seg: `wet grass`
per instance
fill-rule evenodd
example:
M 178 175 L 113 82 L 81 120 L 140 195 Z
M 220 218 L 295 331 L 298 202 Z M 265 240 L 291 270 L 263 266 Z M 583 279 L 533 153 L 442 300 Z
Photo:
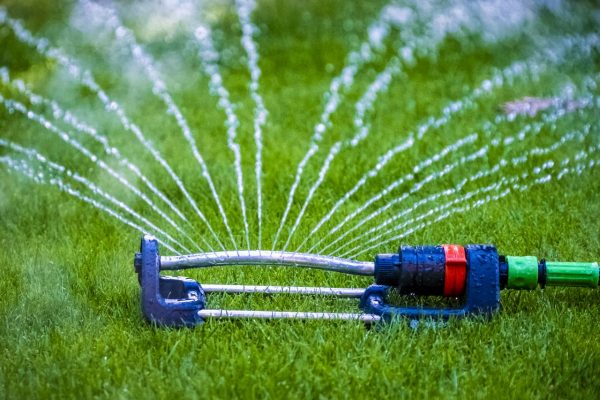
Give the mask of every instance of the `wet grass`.
M 173 330 L 147 326 L 139 310 L 139 288 L 131 264 L 141 234 L 50 186 L 38 184 L 1 166 L 0 183 L 0 397 L 5 398 L 284 398 L 433 397 L 456 398 L 594 398 L 598 395 L 600 290 L 550 288 L 531 292 L 503 291 L 501 312 L 489 321 L 474 319 L 451 321 L 447 327 L 411 327 L 405 320 L 367 331 L 360 323 L 316 321 L 212 321 L 196 329 Z M 344 63 L 344 56 L 363 39 L 366 28 L 383 3 L 262 1 L 254 17 L 262 33 L 257 37 L 263 72 L 260 89 L 269 112 L 264 141 L 264 248 L 270 248 L 294 175 L 324 103 L 323 94 Z M 340 196 L 352 186 L 385 150 L 405 139 L 408 132 L 432 115 L 437 116 L 448 101 L 459 99 L 492 74 L 493 68 L 502 68 L 537 51 L 530 37 L 516 33 L 490 45 L 476 35 L 450 37 L 442 43 L 436 59 L 419 58 L 376 104 L 370 137 L 359 148 L 342 151 L 307 211 L 290 247 L 297 247 Z M 600 185 L 597 167 L 519 192 L 464 213 L 459 213 L 406 237 L 402 243 L 494 243 L 502 253 L 560 260 L 598 260 L 600 256 Z M 201 206 L 220 236 L 227 237 L 209 190 L 174 121 L 152 94 L 149 83 L 124 51 L 76 32 L 69 24 L 71 4 L 58 8 L 24 2 L 7 2 L 8 11 L 35 32 L 47 36 L 81 61 L 159 147 Z M 148 40 L 147 46 L 156 58 L 175 99 L 190 122 L 240 244 L 244 240 L 231 156 L 226 146 L 224 116 L 209 93 L 194 50 L 183 33 L 168 38 Z M 459 115 L 396 158 L 334 217 L 329 229 L 391 181 L 409 172 L 414 165 L 495 118 L 504 102 L 528 96 L 553 96 L 572 86 L 576 97 L 583 96 L 583 77 L 598 73 L 598 52 L 551 68 L 536 81 L 525 75 L 484 97 L 475 109 Z M 186 212 L 203 236 L 207 232 L 166 174 L 89 92 L 69 79 L 63 70 L 16 41 L 10 32 L 0 25 L 0 63 L 39 92 L 97 126 Z M 508 177 L 528 171 L 550 159 L 558 162 L 598 143 L 597 109 L 570 114 L 531 139 L 498 149 L 429 185 L 394 210 L 399 211 L 426 196 L 453 186 L 462 178 L 537 146 L 548 146 L 566 132 L 592 124 L 591 134 L 581 141 L 568 141 L 556 152 L 504 170 Z M 233 8 L 226 6 L 213 9 L 218 48 L 231 56 L 220 61 L 226 84 L 238 108 L 250 229 L 256 233 L 256 201 L 253 170 L 252 106 L 247 90 L 248 79 Z M 0 137 L 31 147 L 93 180 L 162 226 L 157 215 L 80 155 L 31 121 L 0 108 Z M 370 279 L 313 271 L 244 267 L 185 272 L 201 282 L 342 286 L 365 287 Z M 352 120 L 354 103 L 391 56 L 389 51 L 364 68 L 336 114 L 319 152 L 307 168 L 283 237 L 284 240 L 332 142 L 353 135 Z M 318 311 L 356 311 L 356 301 L 290 296 L 212 296 L 209 307 Z M 592 6 L 578 4 L 577 24 L 547 15 L 535 29 L 547 35 L 584 34 L 594 29 Z M 502 123 L 476 141 L 423 172 L 416 180 L 480 148 L 494 138 L 512 135 L 539 117 Z M 362 257 L 367 260 L 379 251 L 394 251 L 399 243 L 388 243 Z M 13 89 L 0 84 L 0 95 L 24 101 Z M 144 23 L 124 12 L 125 21 L 143 32 Z M 442 198 L 417 211 L 416 216 L 449 199 Z M 407 184 L 391 194 L 397 197 L 410 188 Z M 493 182 L 493 176 L 465 190 Z M 97 153 L 100 147 L 82 139 Z M 0 155 L 15 155 L 0 147 Z

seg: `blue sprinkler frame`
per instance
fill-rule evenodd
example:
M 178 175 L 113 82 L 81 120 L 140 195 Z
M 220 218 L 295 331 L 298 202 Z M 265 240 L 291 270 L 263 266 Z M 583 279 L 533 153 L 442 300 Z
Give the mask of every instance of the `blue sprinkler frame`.
M 361 293 L 355 289 L 347 297 L 360 297 L 359 307 L 365 314 L 321 313 L 250 311 L 206 310 L 206 294 L 200 283 L 186 277 L 160 276 L 161 260 L 157 239 L 145 234 L 141 241 L 140 252 L 136 254 L 134 263 L 141 288 L 142 313 L 148 322 L 161 326 L 182 327 L 193 327 L 202 323 L 206 317 L 241 317 L 323 319 L 350 319 L 361 320 L 366 323 L 382 321 L 388 322 L 397 317 L 404 317 L 412 319 L 429 318 L 444 319 L 474 315 L 490 316 L 499 309 L 500 289 L 499 258 L 495 247 L 490 245 L 473 245 L 465 246 L 468 267 L 463 307 L 457 308 L 397 307 L 387 304 L 387 295 L 392 287 L 384 285 L 371 285 Z M 295 288 L 310 290 L 296 291 L 296 293 L 327 294 L 346 289 L 314 288 Z M 293 288 L 283 288 L 278 293 L 290 292 Z M 246 292 L 250 290 L 241 290 L 237 292 Z M 324 293 L 325 289 L 333 292 Z
M 134 263 L 141 288 L 141 301 L 143 314 L 148 321 L 156 325 L 180 327 L 193 327 L 203 322 L 198 312 L 205 307 L 206 299 L 204 291 L 199 283 L 191 279 L 183 277 L 160 276 L 160 254 L 157 240 L 151 236 L 145 235 L 141 241 L 140 253 L 136 254 Z
M 371 313 L 381 316 L 386 322 L 396 317 L 404 317 L 412 319 L 431 318 L 448 319 L 454 317 L 459 318 L 471 315 L 479 315 L 490 316 L 500 308 L 500 288 L 499 259 L 496 247 L 489 245 L 466 245 L 465 250 L 467 261 L 467 271 L 466 288 L 463 306 L 459 308 L 411 307 L 395 307 L 386 303 L 387 294 L 392 287 L 384 285 L 372 285 L 367 288 L 360 302 L 360 308 L 366 313 Z

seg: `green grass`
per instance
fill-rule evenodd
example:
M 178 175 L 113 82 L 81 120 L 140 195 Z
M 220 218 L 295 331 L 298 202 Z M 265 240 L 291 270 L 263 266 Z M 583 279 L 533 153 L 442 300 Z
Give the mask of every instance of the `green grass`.
M 131 264 L 141 234 L 49 185 L 40 185 L 0 167 L 0 398 L 288 398 L 384 398 L 596 398 L 600 391 L 599 290 L 550 288 L 531 292 L 503 291 L 501 312 L 489 321 L 477 319 L 450 321 L 447 327 L 411 327 L 404 320 L 370 331 L 359 323 L 316 321 L 211 321 L 195 329 L 166 329 L 149 326 L 141 318 L 138 283 Z M 366 28 L 384 2 L 306 1 L 260 1 L 252 20 L 259 26 L 260 90 L 270 114 L 264 132 L 264 249 L 271 246 L 295 173 L 324 104 L 323 95 L 344 64 L 346 54 L 364 39 Z M 448 101 L 461 98 L 493 72 L 538 50 L 530 34 L 516 32 L 493 44 L 476 35 L 454 35 L 441 42 L 436 58 L 421 58 L 378 99 L 370 115 L 371 135 L 359 148 L 342 151 L 316 195 L 289 248 L 296 248 L 317 222 L 386 149 L 401 142 L 412 129 L 432 115 L 437 116 Z M 595 168 L 503 197 L 466 213 L 459 213 L 406 237 L 402 243 L 494 243 L 502 253 L 560 260 L 597 260 L 600 256 L 600 172 Z M 69 3 L 5 1 L 10 16 L 23 19 L 25 26 L 76 56 L 156 144 L 186 184 L 225 243 L 226 232 L 206 184 L 172 117 L 151 93 L 151 86 L 127 53 L 105 37 L 78 32 L 71 26 L 73 4 Z M 148 2 L 148 8 L 119 5 L 125 23 L 133 28 L 156 59 L 168 85 L 196 135 L 239 243 L 244 239 L 231 153 L 227 148 L 223 114 L 209 90 L 188 34 L 182 30 L 167 36 L 154 33 L 146 16 L 158 10 Z M 495 118 L 504 102 L 528 96 L 553 96 L 570 84 L 581 97 L 583 77 L 599 72 L 597 49 L 591 55 L 548 68 L 537 81 L 524 76 L 483 98 L 475 109 L 456 116 L 392 162 L 336 214 L 329 229 L 390 182 L 410 171 L 414 165 Z M 86 89 L 73 82 L 61 68 L 17 41 L 7 28 L 0 26 L 0 64 L 11 69 L 11 77 L 23 79 L 37 92 L 55 100 L 100 129 L 186 212 L 202 236 L 208 234 L 167 175 Z M 247 92 L 248 76 L 239 42 L 240 29 L 232 6 L 212 4 L 209 11 L 219 50 L 230 55 L 220 65 L 241 121 L 239 132 L 253 247 L 257 244 L 256 191 L 254 179 L 253 104 Z M 429 185 L 393 210 L 399 211 L 426 196 L 451 187 L 466 176 L 536 146 L 548 146 L 567 131 L 592 124 L 591 134 L 583 141 L 569 141 L 556 152 L 503 171 L 508 176 L 523 173 L 549 159 L 559 161 L 599 142 L 597 109 L 570 114 L 531 138 L 507 148 L 503 147 Z M 34 148 L 102 186 L 166 229 L 156 214 L 76 152 L 32 122 L 0 106 L 0 137 Z M 354 104 L 392 55 L 390 49 L 361 70 L 336 114 L 318 153 L 306 169 L 283 236 L 284 240 L 333 142 L 353 135 Z M 370 279 L 314 271 L 244 267 L 185 272 L 203 283 L 245 283 L 365 287 Z M 209 307 L 355 312 L 357 301 L 289 296 L 209 296 Z M 556 18 L 546 11 L 527 31 L 546 36 L 593 32 L 599 10 L 579 2 L 569 18 Z M 484 136 L 417 176 L 416 181 L 486 144 L 490 138 Z M 533 119 L 521 118 L 495 127 L 490 133 L 502 138 L 516 133 Z M 13 89 L 0 84 L 1 96 L 24 101 Z M 389 243 L 361 258 L 395 250 L 400 243 Z M 410 189 L 410 183 L 392 193 L 392 198 Z M 83 138 L 84 143 L 100 153 L 99 146 Z M 396 39 L 387 41 L 388 49 L 401 43 Z M 492 177 L 464 190 L 491 183 Z M 18 156 L 2 147 L 0 155 Z M 449 199 L 443 198 L 429 206 L 441 205 Z

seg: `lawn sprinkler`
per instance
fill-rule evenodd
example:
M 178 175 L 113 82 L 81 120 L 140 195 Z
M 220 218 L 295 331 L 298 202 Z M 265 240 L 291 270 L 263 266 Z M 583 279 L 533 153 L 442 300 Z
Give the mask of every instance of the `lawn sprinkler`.
M 559 262 L 540 260 L 532 256 L 500 256 L 493 245 L 475 245 L 401 246 L 397 253 L 377 255 L 372 263 L 319 255 L 271 251 L 226 251 L 177 256 L 160 256 L 158 242 L 151 235 L 142 236 L 140 252 L 136 253 L 134 264 L 141 287 L 142 312 L 148 321 L 160 326 L 189 327 L 195 326 L 210 318 L 245 318 L 359 320 L 367 324 L 389 321 L 397 317 L 446 319 L 477 315 L 489 317 L 500 308 L 500 289 L 531 290 L 548 286 L 568 286 L 598 288 L 600 267 L 594 262 Z M 204 285 L 185 277 L 162 276 L 161 271 L 233 265 L 262 265 L 312 268 L 356 275 L 373 276 L 375 283 L 365 289 L 343 288 L 230 285 Z M 305 295 L 326 295 L 359 299 L 360 313 L 345 313 L 206 309 L 207 294 L 214 292 L 229 293 L 259 293 L 268 294 L 291 293 Z M 388 296 L 393 289 L 402 295 L 439 296 L 463 299 L 460 307 L 395 306 L 389 303 Z

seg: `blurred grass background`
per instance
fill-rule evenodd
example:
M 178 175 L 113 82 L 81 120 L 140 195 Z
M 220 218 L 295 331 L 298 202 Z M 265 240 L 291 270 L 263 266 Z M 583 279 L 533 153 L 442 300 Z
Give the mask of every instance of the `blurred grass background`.
M 194 330 L 172 330 L 147 326 L 139 310 L 139 288 L 131 264 L 141 234 L 50 186 L 39 185 L 2 167 L 0 171 L 0 398 L 142 398 L 146 397 L 211 398 L 338 398 L 391 396 L 405 398 L 596 398 L 599 391 L 600 345 L 598 340 L 599 290 L 549 288 L 543 291 L 502 293 L 502 311 L 489 322 L 476 319 L 453 321 L 446 328 L 410 327 L 405 321 L 368 331 L 359 323 L 318 321 L 212 321 Z M 260 90 L 270 114 L 264 132 L 264 248 L 270 248 L 294 177 L 324 103 L 324 93 L 385 3 L 327 0 L 302 2 L 263 0 L 251 18 L 261 30 L 257 38 L 262 72 Z M 421 57 L 377 99 L 369 138 L 357 148 L 340 153 L 291 243 L 298 246 L 318 221 L 384 151 L 400 142 L 420 123 L 439 112 L 449 101 L 461 98 L 494 72 L 539 50 L 528 29 L 491 44 L 476 34 L 449 36 L 438 47 L 437 57 Z M 560 260 L 597 260 L 600 256 L 600 197 L 597 168 L 542 185 L 448 219 L 406 237 L 405 244 L 494 243 L 502 253 Z M 150 82 L 119 44 L 75 28 L 74 3 L 42 1 L 2 1 L 10 16 L 22 19 L 25 26 L 80 60 L 169 160 L 220 235 L 227 235 L 207 186 L 174 121 L 151 93 Z M 147 16 L 155 15 L 166 2 L 114 5 L 157 62 L 172 95 L 192 127 L 240 244 L 244 241 L 231 153 L 227 148 L 223 114 L 209 90 L 188 31 L 160 31 Z M 536 81 L 524 76 L 483 98 L 476 109 L 460 115 L 399 156 L 349 202 L 334 219 L 336 223 L 388 183 L 410 171 L 414 165 L 498 116 L 503 103 L 527 96 L 555 96 L 571 86 L 578 97 L 584 77 L 598 73 L 598 51 L 587 57 L 551 67 Z M 17 41 L 8 28 L 0 26 L 0 64 L 33 88 L 100 129 L 193 219 L 193 212 L 160 167 L 99 103 L 94 94 L 72 81 L 60 67 Z M 249 81 L 235 8 L 228 2 L 209 3 L 209 13 L 221 59 L 220 67 L 237 108 L 252 242 L 256 245 L 256 201 L 254 181 L 253 103 L 246 89 Z M 556 155 L 535 158 L 506 174 L 520 173 L 551 159 L 558 161 L 598 142 L 597 109 L 568 115 L 530 140 L 504 147 L 432 184 L 397 209 L 407 206 L 505 158 L 516 157 L 532 146 L 547 146 L 568 130 L 593 125 L 586 142 L 567 142 Z M 0 137 L 34 148 L 105 187 L 147 216 L 157 216 L 76 152 L 32 122 L 1 107 Z M 338 139 L 353 136 L 353 106 L 401 42 L 392 34 L 387 51 L 361 70 L 336 115 L 318 154 L 305 171 L 284 236 L 284 240 L 329 148 Z M 370 279 L 321 272 L 266 268 L 222 268 L 185 274 L 205 283 L 248 283 L 364 287 Z M 209 306 L 252 309 L 356 311 L 356 301 L 290 296 L 210 296 Z M 598 4 L 577 2 L 568 18 L 543 11 L 533 30 L 548 37 L 597 32 Z M 512 135 L 533 121 L 527 117 L 493 128 L 494 138 Z M 483 146 L 491 139 L 481 134 L 479 140 L 447 158 L 448 163 Z M 8 85 L 1 85 L 0 94 L 23 101 Z M 381 246 L 380 251 L 393 252 L 400 243 Z M 411 186 L 403 186 L 391 196 L 398 196 Z M 443 162 L 428 170 L 442 170 Z

